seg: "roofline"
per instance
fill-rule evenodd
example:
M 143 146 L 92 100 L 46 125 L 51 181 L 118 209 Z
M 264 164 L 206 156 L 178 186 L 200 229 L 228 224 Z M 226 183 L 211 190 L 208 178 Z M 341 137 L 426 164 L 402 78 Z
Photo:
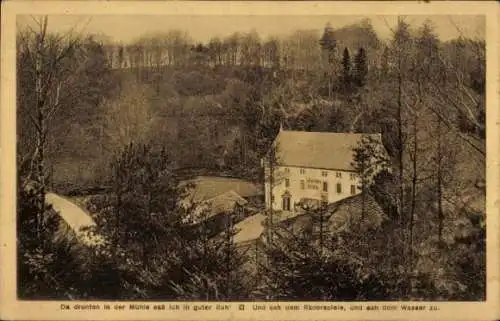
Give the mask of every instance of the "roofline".
M 295 133 L 304 133 L 319 134 L 324 135 L 328 134 L 333 135 L 337 134 L 348 135 L 356 135 L 361 136 L 365 135 L 372 136 L 376 136 L 382 138 L 382 133 L 362 133 L 342 132 L 318 131 L 314 131 L 294 130 L 289 130 L 280 128 L 280 129 L 277 134 L 274 138 L 272 142 L 273 146 L 276 143 L 280 135 L 280 134 L 288 132 Z M 270 150 L 266 151 L 266 155 L 270 152 L 268 151 Z
M 381 135 L 383 134 L 379 132 L 371 133 L 361 133 L 345 132 L 341 132 L 321 131 L 313 131 L 295 130 L 284 129 L 279 132 L 287 132 L 306 133 L 325 134 L 335 134 L 354 135 Z
M 278 164 L 274 166 L 281 167 L 288 167 L 301 168 L 305 168 L 323 170 L 341 171 L 350 172 L 356 173 L 356 171 L 352 169 L 348 169 L 330 168 L 316 167 L 295 165 L 282 164 Z
M 281 128 L 274 139 L 272 144 L 274 145 L 277 141 L 280 134 L 284 132 L 310 133 L 317 134 L 336 134 L 355 135 L 364 136 L 362 135 L 375 136 L 382 138 L 382 133 L 362 133 L 340 132 L 318 131 L 313 131 L 293 130 L 289 130 Z M 357 171 L 353 169 L 328 168 L 318 167 L 308 167 L 297 165 L 279 164 L 274 165 L 277 166 L 289 167 L 302 168 L 306 168 L 322 170 L 341 171 L 356 173 Z M 265 161 L 266 158 L 271 150 L 267 150 L 265 156 L 261 157 L 261 161 Z M 267 163 L 263 165 L 267 168 Z M 383 150 L 386 150 L 385 145 Z

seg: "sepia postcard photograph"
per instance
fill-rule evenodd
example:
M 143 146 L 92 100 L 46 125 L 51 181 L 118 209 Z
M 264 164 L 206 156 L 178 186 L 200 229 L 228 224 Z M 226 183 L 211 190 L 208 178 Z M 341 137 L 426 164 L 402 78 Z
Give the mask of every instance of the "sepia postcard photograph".
M 0 313 L 1 319 L 176 319 L 264 319 L 268 320 L 371 319 L 471 319 L 492 320 L 500 318 L 498 284 L 499 222 L 498 4 L 494 2 L 433 3 L 217 2 L 150 2 L 6 1 L 2 16 L 1 190 L 1 279 Z

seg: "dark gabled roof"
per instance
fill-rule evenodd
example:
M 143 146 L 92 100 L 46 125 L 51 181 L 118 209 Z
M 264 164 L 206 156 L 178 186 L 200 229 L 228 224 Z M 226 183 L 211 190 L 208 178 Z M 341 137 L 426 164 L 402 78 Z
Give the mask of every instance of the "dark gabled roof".
M 335 203 L 329 204 L 328 209 L 328 213 L 329 217 L 328 222 L 328 230 L 332 232 L 352 232 L 353 230 L 364 231 L 380 227 L 384 221 L 388 220 L 389 218 L 374 198 L 369 194 L 358 194 L 358 195 L 347 198 Z M 364 217 L 362 217 L 363 207 L 363 200 L 364 202 Z
M 275 140 L 277 164 L 284 166 L 293 166 L 311 168 L 352 171 L 354 170 L 351 164 L 353 160 L 354 151 L 353 150 L 361 140 L 363 136 L 371 136 L 373 139 L 382 143 L 381 134 L 340 133 L 326 132 L 315 132 L 295 131 L 281 130 Z
M 211 209 L 212 216 L 220 213 L 233 211 L 236 205 L 243 206 L 249 203 L 245 199 L 232 190 L 219 195 L 211 199 L 204 201 L 209 205 Z
M 365 231 L 374 228 L 380 227 L 384 221 L 389 218 L 371 195 L 365 195 L 365 213 L 364 217 L 361 221 L 361 215 L 363 204 L 363 198 L 362 194 L 358 194 L 328 205 L 324 213 L 324 219 L 326 231 L 330 233 L 360 231 Z M 311 213 L 305 213 L 280 222 L 279 225 L 295 232 L 304 231 L 312 228 L 313 221 L 313 217 Z

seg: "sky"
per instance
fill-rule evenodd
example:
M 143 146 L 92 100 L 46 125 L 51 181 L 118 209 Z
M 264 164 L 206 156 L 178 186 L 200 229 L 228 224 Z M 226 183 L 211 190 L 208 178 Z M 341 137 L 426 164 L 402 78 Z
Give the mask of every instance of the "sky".
M 369 18 L 380 39 L 388 39 L 391 35 L 391 30 L 397 23 L 397 16 L 378 16 L 372 15 L 356 16 L 336 15 L 285 16 L 257 15 L 150 15 L 135 15 L 131 16 L 119 15 L 50 15 L 49 20 L 49 30 L 63 32 L 73 29 L 79 32 L 105 35 L 117 42 L 129 43 L 143 35 L 167 31 L 171 29 L 178 29 L 186 31 L 196 42 L 206 42 L 214 36 L 224 37 L 234 32 L 247 32 L 255 29 L 263 39 L 272 36 L 287 35 L 298 29 L 311 29 L 322 30 L 328 21 L 335 29 Z M 414 27 L 420 26 L 426 19 L 430 20 L 441 40 L 445 41 L 458 37 L 462 32 L 465 36 L 484 38 L 485 30 L 485 23 L 484 16 L 466 15 L 434 15 L 430 16 L 416 15 L 405 16 L 406 21 Z M 27 24 L 34 24 L 31 16 L 18 16 L 18 27 Z

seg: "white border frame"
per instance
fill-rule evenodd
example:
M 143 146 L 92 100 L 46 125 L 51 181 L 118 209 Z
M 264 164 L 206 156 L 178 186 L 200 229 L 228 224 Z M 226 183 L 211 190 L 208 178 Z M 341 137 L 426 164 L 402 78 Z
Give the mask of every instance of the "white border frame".
M 184 320 L 197 319 L 210 320 L 233 319 L 304 320 L 334 319 L 351 320 L 369 320 L 434 319 L 451 320 L 472 319 L 491 320 L 500 318 L 499 273 L 499 213 L 500 203 L 499 142 L 498 65 L 499 61 L 498 38 L 499 5 L 494 1 L 460 2 L 433 2 L 429 3 L 407 2 L 289 2 L 285 1 L 265 2 L 211 2 L 198 2 L 72 1 L 12 1 L 2 3 L 1 32 L 1 56 L 0 165 L 0 254 L 2 264 L 0 269 L 0 319 L 79 320 L 99 319 L 140 320 Z M 440 15 L 484 15 L 486 20 L 487 66 L 487 260 L 487 302 L 412 302 L 413 305 L 434 305 L 439 307 L 439 312 L 419 311 L 413 312 L 397 311 L 357 312 L 348 310 L 352 305 L 379 305 L 394 304 L 399 305 L 404 302 L 358 302 L 340 303 L 348 309 L 344 312 L 312 311 L 252 311 L 250 303 L 246 303 L 245 311 L 238 311 L 238 303 L 227 303 L 233 305 L 229 311 L 214 311 L 215 303 L 211 312 L 201 311 L 145 311 L 113 310 L 114 302 L 91 302 L 102 305 L 106 303 L 111 304 L 111 310 L 64 311 L 60 309 L 61 301 L 42 301 L 34 302 L 18 301 L 16 297 L 16 253 L 15 206 L 16 202 L 15 183 L 15 85 L 15 46 L 16 14 L 41 14 L 138 15 L 314 15 L 325 15 L 326 12 L 336 15 Z M 72 301 L 63 303 L 72 305 L 83 302 Z M 286 303 L 280 302 L 283 308 Z

